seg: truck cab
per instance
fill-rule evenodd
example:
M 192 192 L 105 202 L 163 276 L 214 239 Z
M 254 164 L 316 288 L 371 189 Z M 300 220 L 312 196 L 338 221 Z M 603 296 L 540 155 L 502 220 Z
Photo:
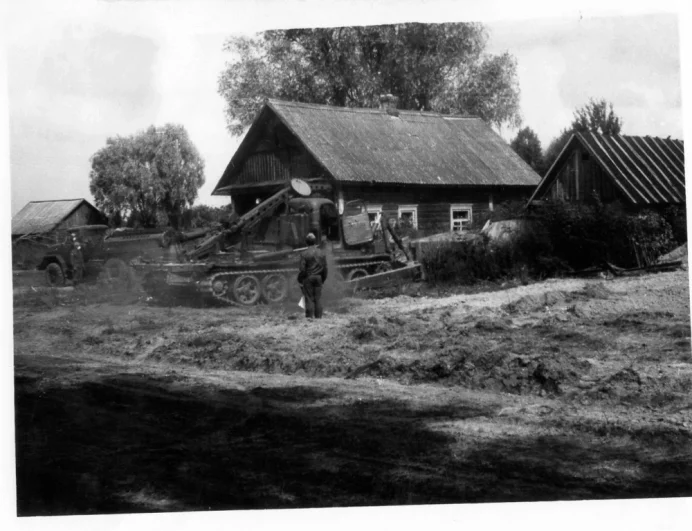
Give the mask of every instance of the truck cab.
M 85 269 L 84 276 L 92 276 L 97 274 L 103 262 L 104 246 L 103 242 L 108 229 L 107 225 L 82 225 L 59 231 L 57 235 L 57 242 L 47 248 L 37 268 L 45 272 L 47 283 L 51 286 L 59 286 L 64 285 L 65 281 L 73 278 L 75 264 L 72 263 L 72 234 L 75 234 L 80 246 Z

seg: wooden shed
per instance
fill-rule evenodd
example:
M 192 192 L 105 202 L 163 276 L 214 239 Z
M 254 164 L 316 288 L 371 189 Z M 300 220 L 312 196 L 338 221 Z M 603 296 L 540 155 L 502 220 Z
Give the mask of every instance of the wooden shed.
M 343 207 L 344 203 L 354 199 L 365 200 L 371 218 L 382 212 L 391 217 L 407 219 L 417 228 L 426 232 L 462 231 L 477 217 L 490 210 L 500 202 L 512 199 L 528 199 L 541 178 L 509 147 L 504 140 L 479 118 L 396 110 L 386 98 L 379 109 L 347 108 L 273 100 L 268 100 L 251 126 L 214 190 L 213 195 L 230 195 L 237 211 L 241 214 L 285 185 L 292 177 L 308 181 L 314 190 Z
M 680 140 L 620 135 L 601 135 L 593 133 L 575 133 L 570 139 L 529 200 L 534 203 L 547 199 L 577 202 L 589 202 L 596 195 L 604 202 L 618 201 L 631 208 L 646 208 L 685 204 L 684 142 Z
M 66 200 L 31 201 L 12 218 L 12 236 L 13 240 L 22 236 L 31 235 L 41 236 L 45 240 L 55 240 L 64 236 L 64 232 L 75 226 L 107 223 L 107 217 L 85 199 L 64 199 Z

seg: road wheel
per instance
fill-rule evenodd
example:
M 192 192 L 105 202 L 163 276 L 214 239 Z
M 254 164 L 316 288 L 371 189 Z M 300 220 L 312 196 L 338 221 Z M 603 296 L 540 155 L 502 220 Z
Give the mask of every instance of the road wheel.
M 354 280 L 368 276 L 368 272 L 365 269 L 361 268 L 357 268 L 350 270 L 347 274 L 346 280 L 349 281 Z
M 46 267 L 45 272 L 45 277 L 48 285 L 52 287 L 60 287 L 65 285 L 65 276 L 62 268 L 60 264 L 55 262 L 52 262 Z
M 118 287 L 126 289 L 130 289 L 133 278 L 133 273 L 131 269 L 123 260 L 116 258 L 111 258 L 106 261 L 103 272 L 106 280 L 111 284 Z
M 284 275 L 277 273 L 271 273 L 264 277 L 261 282 L 261 288 L 262 294 L 265 300 L 270 303 L 277 303 L 287 299 L 289 288 L 287 279 Z
M 241 304 L 249 306 L 257 303 L 261 294 L 261 286 L 259 281 L 255 275 L 240 275 L 235 281 L 233 287 L 233 293 L 235 300 Z
M 212 295 L 216 297 L 223 297 L 227 295 L 229 288 L 228 283 L 222 278 L 218 278 L 213 281 L 211 285 Z

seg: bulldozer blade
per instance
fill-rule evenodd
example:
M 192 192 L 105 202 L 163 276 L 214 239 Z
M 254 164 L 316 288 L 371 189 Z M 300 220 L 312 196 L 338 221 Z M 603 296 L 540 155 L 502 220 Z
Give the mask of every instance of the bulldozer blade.
M 362 277 L 349 281 L 344 282 L 345 286 L 354 290 L 368 288 L 381 288 L 407 281 L 411 281 L 420 276 L 421 272 L 421 265 L 416 262 L 412 262 L 401 268 Z

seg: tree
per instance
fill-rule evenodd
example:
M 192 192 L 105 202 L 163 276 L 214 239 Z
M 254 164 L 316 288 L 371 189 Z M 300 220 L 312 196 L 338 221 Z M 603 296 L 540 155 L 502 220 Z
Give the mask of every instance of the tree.
M 525 127 L 518 132 L 515 138 L 511 141 L 510 145 L 514 151 L 538 173 L 542 173 L 544 169 L 541 143 L 535 132 L 529 127 Z
M 398 108 L 454 114 L 465 113 L 477 115 L 499 128 L 504 124 L 514 127 L 520 125 L 519 94 L 515 60 L 509 53 L 496 56 L 483 53 L 488 39 L 485 28 L 480 24 L 457 23 L 453 24 L 404 24 L 362 27 L 325 28 L 266 31 L 253 38 L 235 37 L 225 41 L 224 50 L 234 55 L 219 78 L 219 92 L 226 101 L 226 116 L 229 132 L 239 136 L 251 122 L 266 98 L 279 98 L 293 101 L 351 107 L 378 107 L 380 95 L 390 93 L 398 97 Z
M 150 127 L 144 131 L 128 137 L 116 137 L 108 138 L 105 146 L 91 157 L 90 188 L 97 207 L 110 217 L 115 226 L 125 223 L 130 226 L 138 225 L 152 227 L 167 222 L 176 227 L 184 210 L 193 204 L 199 189 L 204 183 L 204 163 L 183 126 L 168 124 L 162 128 Z
M 186 224 L 189 228 L 197 228 L 206 227 L 221 223 L 230 219 L 233 213 L 232 207 L 229 205 L 218 207 L 201 204 L 193 207 L 185 212 Z
M 614 112 L 612 103 L 608 103 L 605 99 L 597 100 L 591 99 L 588 103 L 574 112 L 574 118 L 571 127 L 573 132 L 592 132 L 607 135 L 618 135 L 622 127 L 622 121 Z
M 592 97 L 589 102 L 580 108 L 576 109 L 573 114 L 573 120 L 569 128 L 563 130 L 549 145 L 544 157 L 547 170 L 554 162 L 571 137 L 576 132 L 590 132 L 607 135 L 619 135 L 622 127 L 622 119 L 615 114 L 612 103 L 607 102 L 605 99 L 595 100 Z

